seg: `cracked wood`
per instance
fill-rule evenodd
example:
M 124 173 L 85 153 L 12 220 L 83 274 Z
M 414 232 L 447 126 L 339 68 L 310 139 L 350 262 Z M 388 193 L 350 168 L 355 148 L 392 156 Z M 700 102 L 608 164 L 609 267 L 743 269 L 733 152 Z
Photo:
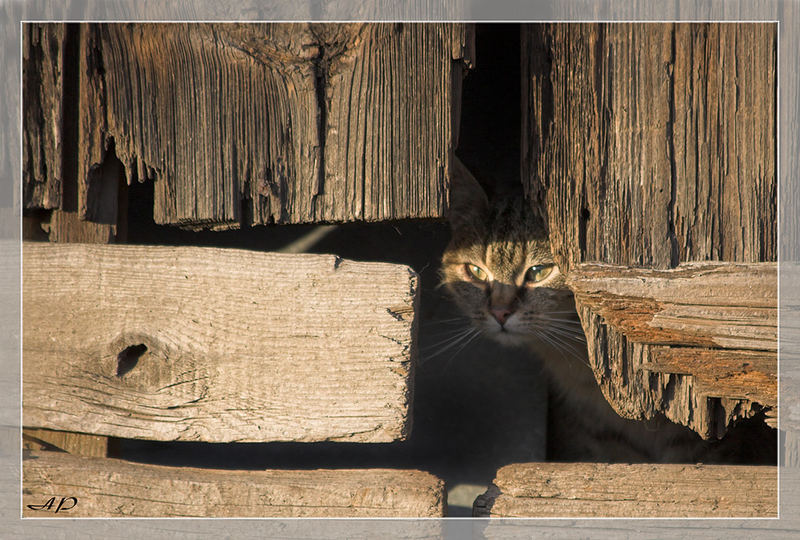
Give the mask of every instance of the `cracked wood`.
M 387 442 L 405 438 L 410 430 L 418 276 L 405 266 L 382 263 L 361 263 L 323 255 L 283 255 L 231 249 L 180 247 L 23 244 L 23 425 L 131 438 L 217 442 L 244 441 L 316 441 Z
M 591 364 L 605 397 L 621 415 L 633 418 L 649 418 L 660 413 L 695 430 L 704 438 L 721 437 L 732 422 L 766 411 L 773 427 L 777 409 L 777 265 L 773 263 L 706 263 L 684 263 L 673 270 L 633 269 L 611 265 L 586 264 L 577 266 L 568 278 L 588 339 Z

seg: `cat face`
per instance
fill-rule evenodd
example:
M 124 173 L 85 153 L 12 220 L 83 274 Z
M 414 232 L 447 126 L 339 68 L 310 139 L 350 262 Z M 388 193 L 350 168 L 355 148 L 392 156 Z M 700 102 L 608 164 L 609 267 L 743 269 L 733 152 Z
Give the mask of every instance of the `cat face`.
M 521 197 L 503 199 L 490 205 L 480 185 L 461 164 L 457 163 L 451 186 L 451 214 L 452 238 L 442 258 L 442 283 L 474 327 L 488 337 L 506 345 L 522 345 L 537 341 L 558 347 L 567 333 L 575 333 L 575 310 L 572 295 L 564 284 L 565 280 L 553 260 L 543 223 L 527 207 L 526 201 Z

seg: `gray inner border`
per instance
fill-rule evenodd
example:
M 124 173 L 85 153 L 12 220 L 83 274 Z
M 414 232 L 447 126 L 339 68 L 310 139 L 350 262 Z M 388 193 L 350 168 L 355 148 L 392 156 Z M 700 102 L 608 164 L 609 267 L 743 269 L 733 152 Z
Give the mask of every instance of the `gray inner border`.
M 638 538 L 699 537 L 795 538 L 800 530 L 800 470 L 797 455 L 792 459 L 793 467 L 780 467 L 780 519 L 766 520 L 608 519 L 492 520 L 463 519 L 427 520 L 399 519 L 386 520 L 282 519 L 254 520 L 224 519 L 20 519 L 20 261 L 20 38 L 20 20 L 74 21 L 288 21 L 292 20 L 455 21 L 779 21 L 779 104 L 778 113 L 779 175 L 780 403 L 782 435 L 789 441 L 800 429 L 800 309 L 800 218 L 795 217 L 800 196 L 797 175 L 800 168 L 800 42 L 799 31 L 800 2 L 796 0 L 564 0 L 509 0 L 501 3 L 476 0 L 328 0 L 257 1 L 183 0 L 171 3 L 141 0 L 0 0 L 0 59 L 3 102 L 0 108 L 0 119 L 6 128 L 0 134 L 0 305 L 0 352 L 0 529 L 7 538 L 403 538 L 506 538 L 538 535 L 571 538 Z

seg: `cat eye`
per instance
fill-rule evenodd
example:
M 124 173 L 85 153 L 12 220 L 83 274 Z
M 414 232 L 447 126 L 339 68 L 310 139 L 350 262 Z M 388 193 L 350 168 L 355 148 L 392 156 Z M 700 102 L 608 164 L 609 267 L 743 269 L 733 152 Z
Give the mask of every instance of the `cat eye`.
M 545 265 L 536 265 L 531 267 L 527 270 L 524 278 L 526 282 L 534 283 L 543 281 L 545 279 L 552 273 L 554 266 L 553 264 L 549 264 Z
M 465 268 L 469 276 L 478 281 L 486 281 L 488 277 L 487 273 L 483 269 L 476 265 L 472 264 L 465 264 Z

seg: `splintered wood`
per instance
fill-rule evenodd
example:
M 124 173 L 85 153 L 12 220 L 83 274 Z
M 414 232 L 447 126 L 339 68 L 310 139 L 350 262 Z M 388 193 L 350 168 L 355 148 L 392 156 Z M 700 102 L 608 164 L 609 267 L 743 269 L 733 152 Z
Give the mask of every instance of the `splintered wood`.
M 363 469 L 311 470 L 227 470 L 169 467 L 132 463 L 120 460 L 78 457 L 56 452 L 37 452 L 23 457 L 23 516 L 28 517 L 344 517 L 356 518 L 377 517 L 442 517 L 444 513 L 444 483 L 430 473 L 414 470 Z M 36 508 L 55 496 L 57 501 L 52 508 Z M 62 498 L 71 498 L 63 507 L 68 511 L 54 512 Z
M 609 265 L 586 264 L 576 267 L 569 278 L 589 342 L 591 363 L 604 394 L 621 415 L 634 418 L 648 418 L 660 413 L 693 429 L 706 438 L 721 437 L 731 422 L 777 406 L 777 267 L 775 263 L 685 263 L 674 270 L 631 269 Z M 609 358 L 603 354 L 607 349 L 615 352 Z M 772 420 L 776 417 L 774 409 L 769 415 Z
M 416 323 L 417 275 L 406 266 L 383 263 L 361 263 L 324 255 L 283 255 L 231 249 L 182 247 L 23 244 L 23 424 L 27 426 L 130 438 L 219 442 L 244 441 L 318 441 L 387 442 L 405 438 L 410 430 Z
M 104 181 L 102 169 L 114 153 L 123 163 L 128 182 L 154 180 L 154 221 L 194 228 L 235 228 L 243 224 L 292 223 L 442 217 L 447 210 L 450 158 L 457 143 L 462 79 L 474 56 L 473 25 L 416 23 L 378 24 L 271 23 L 265 24 L 34 24 L 24 24 L 25 47 L 24 190 L 26 207 L 61 208 L 62 142 L 70 144 L 68 159 L 76 159 L 79 218 L 104 223 L 114 214 L 117 185 Z M 81 88 L 79 110 L 62 125 L 61 98 L 65 84 Z M 64 63 L 66 43 L 71 46 L 69 63 Z
M 500 469 L 491 488 L 475 502 L 474 515 L 484 517 L 663 517 L 720 517 L 733 518 L 756 517 L 777 517 L 777 468 L 765 466 L 737 466 L 569 463 L 528 463 L 510 465 Z
M 46 24 L 40 25 L 22 24 L 23 87 L 23 121 L 24 127 L 22 140 L 23 158 L 23 199 L 25 208 L 61 208 L 63 200 L 63 185 L 62 156 L 64 140 L 62 129 L 64 81 L 63 74 L 65 24 Z

